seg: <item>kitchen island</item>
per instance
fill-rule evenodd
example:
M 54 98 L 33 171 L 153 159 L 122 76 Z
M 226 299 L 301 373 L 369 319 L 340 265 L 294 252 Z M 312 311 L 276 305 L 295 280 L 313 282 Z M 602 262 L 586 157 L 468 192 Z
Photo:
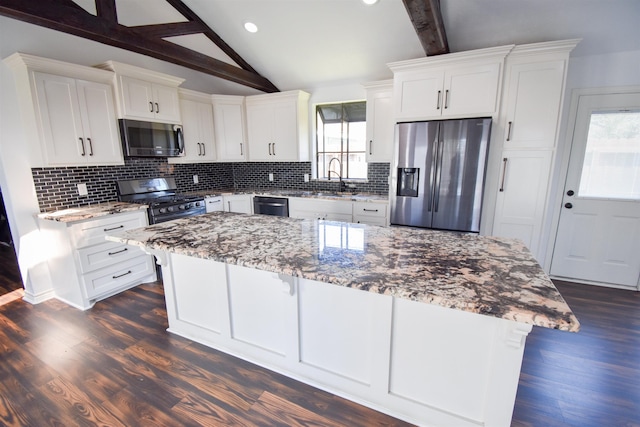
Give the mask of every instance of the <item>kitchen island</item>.
M 462 426 L 510 424 L 526 337 L 533 325 L 577 332 L 579 323 L 550 280 L 521 242 L 509 239 L 399 227 L 380 227 L 347 223 L 240 214 L 213 213 L 125 232 L 107 239 L 137 246 L 156 256 L 162 266 L 170 331 L 416 424 Z

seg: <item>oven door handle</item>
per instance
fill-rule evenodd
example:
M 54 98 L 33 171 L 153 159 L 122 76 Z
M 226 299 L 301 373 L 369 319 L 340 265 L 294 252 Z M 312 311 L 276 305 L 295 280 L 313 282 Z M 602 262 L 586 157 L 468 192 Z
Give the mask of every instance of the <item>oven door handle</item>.
M 281 203 L 263 202 L 257 202 L 258 205 L 263 206 L 282 207 L 286 206 L 286 204 L 285 203 Z

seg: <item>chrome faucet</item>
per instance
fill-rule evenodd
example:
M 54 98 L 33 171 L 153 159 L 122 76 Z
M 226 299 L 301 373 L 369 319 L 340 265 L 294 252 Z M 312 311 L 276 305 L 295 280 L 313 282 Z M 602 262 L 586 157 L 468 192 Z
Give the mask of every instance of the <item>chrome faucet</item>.
M 331 173 L 332 173 L 338 176 L 340 185 L 340 190 L 342 193 L 346 187 L 346 185 L 342 177 L 342 166 L 341 161 L 337 157 L 333 157 L 329 162 L 328 166 L 327 171 L 328 180 L 331 180 Z M 334 160 L 338 161 L 340 173 L 331 170 L 331 165 Z

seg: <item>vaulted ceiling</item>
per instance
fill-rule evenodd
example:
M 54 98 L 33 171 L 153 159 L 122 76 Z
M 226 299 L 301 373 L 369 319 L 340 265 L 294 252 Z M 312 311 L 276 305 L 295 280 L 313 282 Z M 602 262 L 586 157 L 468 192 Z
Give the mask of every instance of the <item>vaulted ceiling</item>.
M 346 85 L 391 78 L 386 63 L 438 54 L 509 44 L 519 44 L 573 38 L 584 38 L 571 56 L 601 54 L 640 49 L 640 0 L 380 0 L 370 7 L 358 0 L 52 0 L 43 1 L 0 0 L 0 15 L 63 31 L 82 37 L 92 33 L 94 40 L 201 72 L 206 85 L 192 88 L 211 92 L 245 94 L 294 89 L 313 90 L 318 87 Z M 50 33 L 10 22 L 6 33 L 0 27 L 0 35 L 7 39 L 16 28 L 25 32 L 15 34 L 14 47 L 26 46 L 26 52 L 45 56 L 49 45 L 58 52 L 66 47 L 54 45 L 58 37 L 47 37 Z M 64 53 L 65 59 L 88 65 L 114 58 L 97 56 L 103 49 L 82 52 L 78 50 Z M 142 66 L 145 61 L 110 50 L 123 61 Z M 245 21 L 254 21 L 260 29 L 254 35 L 241 28 Z M 77 42 L 74 46 L 90 48 L 91 44 Z
M 155 10 L 146 9 L 129 14 L 126 9 L 120 10 L 115 0 L 51 0 L 44 2 L 26 2 L 19 0 L 0 0 L 0 13 L 21 20 L 150 56 L 267 92 L 279 91 L 271 82 L 258 73 L 181 0 L 165 0 L 167 4 L 155 2 L 166 12 L 165 18 Z M 403 0 L 405 6 L 418 37 L 427 55 L 449 53 L 438 0 Z M 180 42 L 177 38 L 188 36 L 206 38 L 214 51 L 213 55 L 204 54 L 187 41 Z M 138 23 L 125 24 L 131 17 L 146 17 Z M 224 61 L 215 56 L 223 56 Z M 127 4 L 121 0 L 120 5 Z

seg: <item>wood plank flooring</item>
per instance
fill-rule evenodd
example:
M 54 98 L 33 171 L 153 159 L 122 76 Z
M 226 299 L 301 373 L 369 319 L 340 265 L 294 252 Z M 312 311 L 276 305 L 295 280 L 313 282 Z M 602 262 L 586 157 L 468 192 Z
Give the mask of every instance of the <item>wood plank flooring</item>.
M 83 312 L 52 300 L 34 306 L 19 300 L 0 306 L 0 425 L 13 426 L 197 426 L 239 425 L 244 426 L 402 426 L 406 423 L 166 332 L 166 314 L 161 283 L 140 286 L 99 303 L 91 310 Z M 640 293 L 559 283 L 559 288 L 583 324 L 578 335 L 535 327 L 527 343 L 512 426 L 525 426 L 640 426 Z
M 22 289 L 23 287 L 14 249 L 13 246 L 7 246 L 3 244 L 0 244 L 0 296 L 7 294 L 18 289 Z

